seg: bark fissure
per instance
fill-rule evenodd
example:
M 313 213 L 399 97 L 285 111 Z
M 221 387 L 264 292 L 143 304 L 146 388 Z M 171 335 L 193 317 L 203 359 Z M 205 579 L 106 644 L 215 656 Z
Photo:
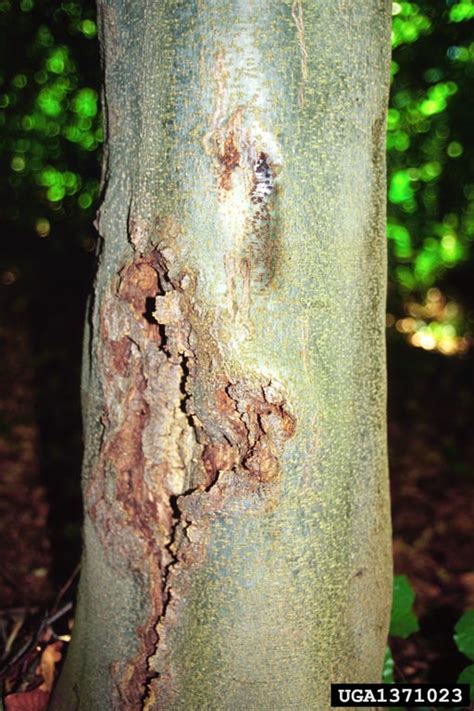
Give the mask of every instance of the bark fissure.
M 104 381 L 105 409 L 102 420 L 106 431 L 101 449 L 98 466 L 87 493 L 88 509 L 107 550 L 113 537 L 117 565 L 122 559 L 140 578 L 151 609 L 147 622 L 137 631 L 140 642 L 135 658 L 126 664 L 115 662 L 113 672 L 118 697 L 123 708 L 152 707 L 154 698 L 153 681 L 169 675 L 163 664 L 166 648 L 166 629 L 170 608 L 178 606 L 187 586 L 181 574 L 204 560 L 209 522 L 227 503 L 244 496 L 263 496 L 268 501 L 281 476 L 280 457 L 285 441 L 295 433 L 295 419 L 288 408 L 285 389 L 274 379 L 256 374 L 252 377 L 228 376 L 223 365 L 207 362 L 206 349 L 195 344 L 213 342 L 211 334 L 200 326 L 192 293 L 180 287 L 191 280 L 171 277 L 166 257 L 157 249 L 147 255 L 139 255 L 120 272 L 118 284 L 103 304 L 101 358 L 109 377 Z M 196 382 L 197 365 L 209 372 L 204 384 Z M 259 181 L 268 185 L 268 170 L 262 158 Z M 196 387 L 206 394 L 200 403 L 195 400 Z M 211 348 L 216 359 L 219 350 L 215 342 Z
M 179 522 L 173 502 L 186 487 L 192 465 L 193 450 L 198 447 L 193 417 L 188 412 L 190 365 L 191 354 L 188 341 L 189 327 L 179 309 L 174 285 L 168 278 L 165 261 L 158 251 L 145 257 L 139 256 L 120 272 L 118 286 L 109 293 L 102 308 L 101 326 L 103 337 L 99 354 L 108 377 L 103 381 L 105 408 L 102 418 L 106 433 L 101 448 L 96 471 L 86 492 L 88 510 L 107 549 L 113 549 L 110 541 L 114 538 L 115 552 L 113 563 L 119 570 L 123 562 L 142 579 L 141 585 L 149 601 L 150 617 L 138 632 L 139 648 L 133 661 L 125 666 L 117 660 L 112 671 L 120 705 L 126 708 L 136 708 L 142 697 L 147 673 L 147 658 L 153 653 L 156 643 L 155 619 L 166 609 L 168 595 L 166 581 L 170 567 L 175 563 L 174 545 Z M 159 300 L 163 308 L 154 315 Z
M 166 618 L 171 607 L 172 625 L 179 613 L 180 600 L 184 597 L 188 584 L 183 575 L 194 565 L 199 565 L 205 554 L 209 521 L 223 509 L 226 501 L 249 493 L 256 494 L 261 487 L 273 484 L 280 473 L 278 462 L 279 451 L 278 446 L 295 433 L 295 418 L 287 411 L 271 380 L 267 385 L 251 391 L 246 383 L 229 383 L 216 391 L 216 406 L 227 419 L 227 430 L 222 432 L 222 442 L 207 441 L 202 450 L 202 459 L 206 473 L 206 480 L 177 496 L 169 497 L 174 514 L 174 523 L 167 548 L 172 557 L 163 574 L 163 607 L 155 622 L 156 644 L 153 653 L 147 657 L 148 675 L 142 701 L 144 709 L 153 709 L 159 698 L 168 698 L 172 686 L 172 672 L 163 661 L 166 654 Z M 281 421 L 280 431 L 273 425 L 272 435 L 276 441 L 269 435 L 271 417 Z M 220 488 L 221 476 L 227 473 L 227 479 Z M 156 681 L 161 684 L 160 692 L 152 685 Z M 185 397 L 188 401 L 192 397 L 188 392 Z M 256 391 L 260 400 L 255 398 Z

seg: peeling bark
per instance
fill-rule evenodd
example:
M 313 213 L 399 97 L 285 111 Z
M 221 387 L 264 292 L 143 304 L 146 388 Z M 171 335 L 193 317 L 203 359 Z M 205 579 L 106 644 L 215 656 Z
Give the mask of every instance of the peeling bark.
M 104 66 L 107 143 L 103 169 L 105 197 L 97 222 L 102 241 L 84 370 L 85 455 L 84 460 L 84 557 L 74 638 L 52 705 L 52 710 L 267 709 L 326 709 L 331 681 L 377 681 L 381 672 L 390 600 L 390 554 L 384 416 L 384 186 L 383 130 L 387 87 L 389 4 L 366 0 L 355 9 L 347 4 L 285 0 L 281 2 L 141 2 L 99 1 Z

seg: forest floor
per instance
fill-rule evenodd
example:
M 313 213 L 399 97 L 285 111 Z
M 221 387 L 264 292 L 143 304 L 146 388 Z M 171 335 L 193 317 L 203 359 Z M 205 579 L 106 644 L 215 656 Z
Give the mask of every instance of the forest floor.
M 415 609 L 421 629 L 407 639 L 391 639 L 398 681 L 442 683 L 455 683 L 458 675 L 469 662 L 457 649 L 453 641 L 454 626 L 464 611 L 474 607 L 474 573 L 472 551 L 474 527 L 474 440 L 472 436 L 473 410 L 473 358 L 454 359 L 413 349 L 401 344 L 393 344 L 389 351 L 389 442 L 395 574 L 407 575 L 416 593 Z
M 64 324 L 53 320 L 47 333 L 38 339 L 31 313 L 31 304 L 13 299 L 8 306 L 0 293 L 3 321 L 0 330 L 1 363 L 0 376 L 0 681 L 7 693 L 33 688 L 41 682 L 61 656 L 73 618 L 72 604 L 79 547 L 80 511 L 78 506 L 80 445 L 78 405 L 65 407 L 60 398 L 65 394 L 69 399 L 78 393 L 79 328 L 64 352 Z M 472 357 L 461 361 L 415 351 L 404 344 L 396 343 L 389 346 L 389 430 L 395 573 L 407 575 L 417 594 L 415 607 L 421 630 L 407 639 L 391 639 L 397 681 L 454 683 L 467 661 L 457 650 L 453 641 L 453 627 L 464 610 L 474 607 L 474 575 L 469 548 L 472 544 L 474 457 L 472 386 L 473 382 Z M 55 643 L 53 659 L 45 659 L 45 649 Z M 21 707 L 9 704 L 10 711 Z M 70 421 L 64 430 L 64 417 Z

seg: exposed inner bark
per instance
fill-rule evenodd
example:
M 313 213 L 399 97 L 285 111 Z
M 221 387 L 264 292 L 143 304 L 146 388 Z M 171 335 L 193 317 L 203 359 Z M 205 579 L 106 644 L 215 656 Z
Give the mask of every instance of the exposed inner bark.
M 125 668 L 118 662 L 113 669 L 120 702 L 124 708 L 136 708 L 148 698 L 148 683 L 161 672 L 160 649 L 168 607 L 176 594 L 173 583 L 176 567 L 188 568 L 200 561 L 205 553 L 207 518 L 225 505 L 225 499 L 256 493 L 263 487 L 276 487 L 280 475 L 279 457 L 285 441 L 295 433 L 295 419 L 288 409 L 282 387 L 272 380 L 253 377 L 246 380 L 208 363 L 203 340 L 212 341 L 212 334 L 199 332 L 194 311 L 192 291 L 189 278 L 170 279 L 166 258 L 157 250 L 138 257 L 121 271 L 114 291 L 109 294 L 102 310 L 100 356 L 105 377 L 103 383 L 106 407 L 103 416 L 104 433 L 98 466 L 86 493 L 88 510 L 107 551 L 112 551 L 119 568 L 124 563 L 142 579 L 152 610 L 146 625 L 136 633 L 141 641 L 138 654 Z M 204 382 L 197 383 L 197 366 L 204 372 Z M 199 407 L 195 397 L 196 383 L 201 393 Z M 195 497 L 190 506 L 182 506 L 185 499 Z M 218 486 L 221 474 L 228 473 L 225 482 Z

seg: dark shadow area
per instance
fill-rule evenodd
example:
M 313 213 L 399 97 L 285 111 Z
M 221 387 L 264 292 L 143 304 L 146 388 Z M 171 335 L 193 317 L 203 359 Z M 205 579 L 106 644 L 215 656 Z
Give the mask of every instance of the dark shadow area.
M 34 347 L 38 359 L 36 368 L 38 417 L 40 434 L 40 463 L 42 476 L 49 492 L 51 541 L 53 558 L 52 577 L 57 586 L 62 584 L 78 563 L 80 551 L 80 530 L 82 514 L 80 476 L 83 444 L 80 404 L 80 374 L 83 332 L 87 297 L 92 275 L 92 259 L 90 254 L 71 249 L 71 255 L 58 255 L 56 259 L 44 259 L 40 270 L 35 270 L 34 298 L 30 303 L 30 315 Z M 42 319 L 37 318 L 38 309 Z
M 46 493 L 48 505 L 48 520 L 47 525 L 51 558 L 50 580 L 56 591 L 71 574 L 79 560 L 81 541 L 81 498 L 80 477 L 82 453 L 82 428 L 80 406 L 80 376 L 83 330 L 87 295 L 91 285 L 94 257 L 65 235 L 57 235 L 55 244 L 47 250 L 34 233 L 30 238 L 23 234 L 17 238 L 22 244 L 24 254 L 15 253 L 13 240 L 11 254 L 4 253 L 2 262 L 15 264 L 17 275 L 15 283 L 3 287 L 2 301 L 6 311 L 27 330 L 31 353 L 33 407 L 37 430 L 38 466 L 37 476 Z
M 474 360 L 471 354 L 450 358 L 410 347 L 399 338 L 390 339 L 388 352 L 389 396 L 389 439 L 395 573 L 407 575 L 416 593 L 415 611 L 419 620 L 420 630 L 406 639 L 391 639 L 392 649 L 396 661 L 399 681 L 455 683 L 459 674 L 466 665 L 466 657 L 457 650 L 453 637 L 455 624 L 465 610 L 474 605 L 474 577 L 472 573 L 472 537 L 474 514 L 474 439 L 471 432 L 474 419 L 473 389 L 474 383 Z

